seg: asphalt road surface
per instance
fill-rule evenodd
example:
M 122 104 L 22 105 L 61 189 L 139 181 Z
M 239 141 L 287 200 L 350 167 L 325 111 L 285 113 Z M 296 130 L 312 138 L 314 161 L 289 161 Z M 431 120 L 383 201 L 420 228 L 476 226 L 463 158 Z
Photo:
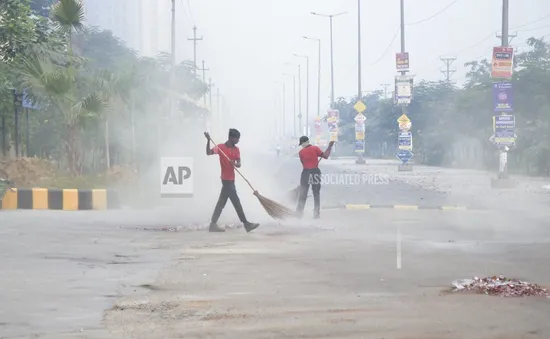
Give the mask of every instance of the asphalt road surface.
M 223 235 L 204 232 L 219 189 L 216 168 L 205 170 L 196 197 L 188 201 L 172 201 L 150 209 L 102 212 L 0 211 L 0 268 L 0 338 L 251 338 L 499 338 L 550 338 L 550 299 L 538 297 L 516 299 L 446 293 L 454 279 L 503 274 L 550 286 L 547 259 L 550 255 L 550 237 L 548 199 L 543 180 L 521 178 L 517 190 L 499 193 L 489 188 L 490 173 L 418 167 L 411 173 L 398 173 L 394 162 L 369 160 L 368 165 L 358 166 L 346 158 L 320 164 L 328 182 L 322 189 L 323 209 L 321 220 L 273 222 L 266 217 L 242 180 L 237 183 L 248 216 L 263 223 L 257 231 L 248 234 L 237 224 L 235 213 L 229 204 L 220 222 L 230 228 Z M 283 161 L 264 154 L 243 162 L 243 170 L 265 195 L 282 198 L 298 181 L 299 167 L 295 159 Z M 376 209 L 363 211 L 335 209 L 345 204 L 402 205 L 483 205 L 483 211 L 457 211 Z M 358 182 L 341 183 L 340 175 L 365 177 Z

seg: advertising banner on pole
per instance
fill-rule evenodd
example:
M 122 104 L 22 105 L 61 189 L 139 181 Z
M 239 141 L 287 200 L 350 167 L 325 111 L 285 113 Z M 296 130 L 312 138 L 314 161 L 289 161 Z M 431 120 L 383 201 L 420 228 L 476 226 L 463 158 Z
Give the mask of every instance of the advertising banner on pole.
M 412 145 L 412 133 L 410 132 L 400 132 L 398 136 L 398 144 L 399 150 L 405 150 L 412 151 L 413 146 Z
M 339 112 L 340 111 L 331 109 L 327 113 L 327 122 L 328 128 L 330 135 L 330 141 L 338 141 L 338 128 L 339 116 Z
M 512 115 L 498 115 L 493 117 L 494 143 L 498 146 L 511 146 L 515 144 L 516 137 L 515 132 L 515 117 Z
M 354 149 L 356 153 L 364 153 L 365 151 L 365 141 L 363 140 L 356 140 L 355 143 L 355 147 Z
M 404 104 L 406 105 L 411 103 L 412 97 L 412 91 L 411 78 L 408 76 L 396 76 L 395 80 L 396 88 L 396 100 L 398 104 Z
M 500 82 L 493 84 L 493 104 L 494 112 L 513 112 L 512 86 L 512 82 Z
M 493 49 L 492 64 L 491 77 L 501 79 L 509 79 L 512 77 L 513 69 L 513 65 L 514 47 L 494 47 Z
M 396 53 L 396 69 L 401 72 L 403 72 L 408 71 L 410 66 L 409 58 L 409 54 L 410 53 L 407 52 L 403 53 Z

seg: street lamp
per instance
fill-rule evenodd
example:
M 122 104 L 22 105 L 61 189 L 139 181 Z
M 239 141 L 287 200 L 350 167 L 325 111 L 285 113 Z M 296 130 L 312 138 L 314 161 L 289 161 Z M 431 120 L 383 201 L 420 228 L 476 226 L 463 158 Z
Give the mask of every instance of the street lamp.
M 333 18 L 347 13 L 348 12 L 343 12 L 335 14 L 327 15 L 314 12 L 310 13 L 315 16 L 319 16 L 329 18 L 330 26 L 330 34 L 331 66 L 331 108 L 334 108 L 335 99 L 334 94 L 334 72 L 333 51 Z
M 317 41 L 318 45 L 318 69 L 317 90 L 317 116 L 320 117 L 320 86 L 321 66 L 321 40 L 317 38 L 312 38 L 305 36 L 304 35 L 303 39 Z
M 306 130 L 305 135 L 309 137 L 309 56 L 294 54 L 294 56 L 304 58 L 306 59 L 306 118 L 305 122 Z M 300 116 L 300 120 L 301 122 L 301 118 Z
M 293 81 L 293 102 L 294 128 L 294 136 L 296 136 L 296 79 L 295 75 L 294 75 L 283 73 L 283 77 L 284 76 L 292 77 Z
M 298 115 L 297 115 L 299 126 L 299 133 L 302 133 L 302 110 L 301 91 L 301 66 L 298 62 L 297 66 L 298 68 Z M 295 66 L 295 64 L 289 63 L 284 63 L 284 65 Z

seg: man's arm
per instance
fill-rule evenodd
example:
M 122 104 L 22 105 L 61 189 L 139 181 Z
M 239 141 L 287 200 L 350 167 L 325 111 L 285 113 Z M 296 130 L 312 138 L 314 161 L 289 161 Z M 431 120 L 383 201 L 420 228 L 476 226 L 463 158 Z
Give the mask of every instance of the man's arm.
M 327 160 L 330 155 L 332 148 L 334 144 L 334 141 L 331 141 L 328 146 L 328 147 L 325 151 L 320 153 L 319 156 Z
M 240 168 L 241 166 L 240 150 L 237 147 L 237 158 L 233 163 L 236 168 Z
M 214 154 L 214 153 L 210 145 L 210 140 L 211 140 L 208 132 L 205 132 L 204 134 L 207 139 L 206 148 L 206 155 L 209 156 Z

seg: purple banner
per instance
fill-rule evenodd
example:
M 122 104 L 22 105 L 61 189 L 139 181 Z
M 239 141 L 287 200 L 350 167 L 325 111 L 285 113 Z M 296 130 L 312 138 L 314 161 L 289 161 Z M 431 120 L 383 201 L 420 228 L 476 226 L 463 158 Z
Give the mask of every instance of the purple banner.
M 513 110 L 512 90 L 512 86 L 511 82 L 501 82 L 493 84 L 493 102 L 494 112 L 512 112 Z

